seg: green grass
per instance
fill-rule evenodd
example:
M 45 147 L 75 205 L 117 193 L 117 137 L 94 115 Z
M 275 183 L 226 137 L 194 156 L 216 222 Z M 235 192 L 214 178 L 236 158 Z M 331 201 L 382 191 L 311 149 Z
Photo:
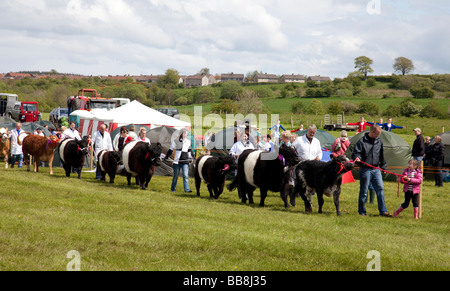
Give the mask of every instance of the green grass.
M 182 180 L 178 184 L 179 190 L 175 193 L 170 192 L 171 177 L 154 177 L 148 190 L 142 191 L 135 186 L 127 187 L 125 177 L 117 177 L 115 185 L 95 180 L 93 173 L 83 173 L 81 180 L 65 177 L 62 169 L 57 168 L 51 177 L 45 167 L 38 173 L 28 172 L 24 169 L 5 169 L 0 169 L 2 185 L 0 192 L 0 270 L 65 270 L 70 260 L 65 257 L 69 251 L 76 250 L 81 254 L 81 270 L 215 270 L 224 271 L 239 270 L 365 270 L 370 260 L 366 258 L 368 251 L 376 250 L 381 253 L 381 270 L 449 270 L 449 202 L 448 188 L 435 188 L 430 180 L 424 183 L 424 215 L 418 222 L 413 219 L 412 208 L 405 210 L 398 219 L 378 217 L 377 204 L 367 204 L 368 218 L 357 215 L 358 183 L 344 185 L 341 200 L 342 217 L 337 217 L 332 199 L 326 197 L 323 214 L 317 214 L 317 197 L 314 198 L 314 213 L 307 216 L 301 203 L 286 210 L 277 194 L 269 193 L 265 208 L 240 204 L 237 193 L 225 191 L 218 200 L 210 200 L 204 184 L 200 198 L 181 191 Z M 397 198 L 397 183 L 385 182 L 388 211 L 392 212 L 403 202 L 402 193 Z M 255 203 L 259 202 L 259 191 Z

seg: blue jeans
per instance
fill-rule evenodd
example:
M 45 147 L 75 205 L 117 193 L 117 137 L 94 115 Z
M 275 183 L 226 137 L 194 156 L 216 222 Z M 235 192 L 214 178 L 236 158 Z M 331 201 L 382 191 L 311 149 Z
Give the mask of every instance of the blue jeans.
M 18 168 L 22 168 L 23 164 L 23 156 L 24 158 L 23 154 L 18 154 L 20 155 L 12 155 L 12 166 L 13 168 L 17 159 L 18 159 Z
M 189 186 L 189 164 L 173 164 L 173 171 L 174 169 L 173 179 L 171 187 L 171 191 L 176 191 L 176 189 L 178 178 L 181 169 L 182 170 L 184 189 L 185 193 L 186 192 L 190 191 Z
M 360 176 L 360 189 L 358 205 L 358 213 L 364 215 L 366 214 L 365 203 L 367 201 L 369 184 L 371 184 L 376 192 L 377 198 L 378 208 L 380 215 L 387 212 L 384 199 L 384 188 L 382 176 L 381 171 L 377 169 L 365 168 L 360 168 L 359 172 Z
M 423 160 L 423 156 L 413 156 L 413 158 L 420 162 L 421 161 Z

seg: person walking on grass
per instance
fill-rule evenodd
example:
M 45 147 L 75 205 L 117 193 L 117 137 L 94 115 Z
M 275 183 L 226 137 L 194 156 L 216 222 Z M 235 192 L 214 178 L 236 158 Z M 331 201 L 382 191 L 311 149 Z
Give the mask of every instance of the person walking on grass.
M 187 137 L 187 129 L 182 129 L 177 139 L 174 139 L 164 159 L 165 160 L 172 156 L 174 149 L 175 151 L 175 156 L 173 162 L 173 177 L 171 187 L 171 191 L 175 193 L 178 179 L 181 169 L 182 173 L 184 190 L 187 193 L 192 193 L 189 187 L 189 164 L 193 161 L 194 157 L 192 153 L 191 142 Z
M 371 126 L 370 131 L 364 134 L 364 135 L 356 144 L 352 154 L 352 159 L 360 164 L 360 168 L 359 172 L 360 176 L 360 188 L 358 204 L 358 213 L 363 216 L 367 216 L 365 207 L 365 203 L 367 200 L 369 184 L 373 186 L 377 196 L 378 208 L 380 216 L 389 217 L 393 217 L 387 210 L 384 198 L 384 188 L 382 176 L 380 169 L 386 169 L 386 162 L 384 157 L 383 144 L 379 136 L 380 136 L 382 130 L 381 127 L 375 124 L 376 125 Z
M 412 200 L 414 210 L 414 219 L 418 219 L 419 206 L 418 203 L 419 199 L 420 187 L 423 181 L 423 175 L 419 168 L 419 161 L 415 159 L 411 159 L 408 164 L 408 168 L 406 168 L 403 172 L 401 181 L 404 185 L 403 192 L 405 192 L 405 200 L 394 213 L 394 217 L 398 217 L 403 210 L 407 209 L 409 205 L 411 200 Z

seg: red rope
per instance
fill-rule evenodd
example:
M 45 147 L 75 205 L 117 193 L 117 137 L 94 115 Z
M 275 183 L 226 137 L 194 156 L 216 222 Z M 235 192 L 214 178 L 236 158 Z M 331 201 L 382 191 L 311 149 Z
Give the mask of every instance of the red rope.
M 394 175 L 399 177 L 403 177 L 403 175 L 391 172 L 380 168 L 381 167 L 376 167 L 364 162 L 360 160 L 359 162 L 369 167 L 374 169 L 378 169 L 386 173 Z M 397 197 L 399 197 L 400 187 L 400 180 L 398 177 L 397 181 L 398 179 L 398 188 Z

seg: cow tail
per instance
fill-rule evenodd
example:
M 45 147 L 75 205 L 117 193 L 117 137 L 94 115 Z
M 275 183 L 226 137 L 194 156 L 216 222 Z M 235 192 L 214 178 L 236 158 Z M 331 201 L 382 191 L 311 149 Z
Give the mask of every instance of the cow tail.
M 237 176 L 235 176 L 232 181 L 232 182 L 227 185 L 227 189 L 230 191 L 232 191 L 236 189 L 238 184 L 238 181 Z

